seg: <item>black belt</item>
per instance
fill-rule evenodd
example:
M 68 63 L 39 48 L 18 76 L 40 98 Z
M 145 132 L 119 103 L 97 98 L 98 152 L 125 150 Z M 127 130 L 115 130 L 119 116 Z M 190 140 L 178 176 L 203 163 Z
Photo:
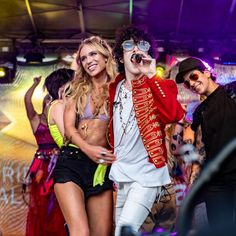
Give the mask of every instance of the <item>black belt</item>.
M 81 158 L 81 154 L 84 155 L 85 155 L 81 150 L 75 147 L 69 146 L 62 146 L 60 153 L 61 156 L 65 156 L 64 155 L 67 157 L 75 158 L 79 159 Z

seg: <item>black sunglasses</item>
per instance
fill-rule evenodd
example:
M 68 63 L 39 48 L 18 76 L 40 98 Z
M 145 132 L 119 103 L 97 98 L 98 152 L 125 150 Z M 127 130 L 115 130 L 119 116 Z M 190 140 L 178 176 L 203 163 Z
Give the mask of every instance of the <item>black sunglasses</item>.
M 191 85 L 190 86 L 190 81 L 197 81 L 199 79 L 199 75 L 197 73 L 193 73 L 191 74 L 190 74 L 188 79 L 184 80 L 184 82 L 183 83 L 186 88 L 190 89 Z

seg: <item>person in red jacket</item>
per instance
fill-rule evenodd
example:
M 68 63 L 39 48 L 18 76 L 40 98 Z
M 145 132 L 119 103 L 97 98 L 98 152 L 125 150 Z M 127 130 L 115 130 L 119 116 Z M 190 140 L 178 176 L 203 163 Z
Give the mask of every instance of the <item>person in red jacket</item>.
M 185 116 L 181 106 L 177 100 L 177 87 L 174 81 L 170 80 L 164 80 L 156 75 L 155 44 L 151 37 L 144 29 L 132 25 L 123 27 L 117 31 L 116 37 L 116 41 L 113 52 L 118 66 L 119 75 L 116 78 L 115 82 L 110 84 L 109 93 L 110 91 L 110 131 L 109 135 L 110 144 L 114 151 L 116 158 L 112 165 L 109 177 L 117 184 L 116 215 L 115 214 L 116 222 L 115 236 L 120 235 L 122 226 L 129 225 L 137 232 L 147 216 L 157 196 L 161 191 L 162 186 L 170 183 L 170 179 L 167 166 L 167 153 L 165 145 L 165 128 L 166 124 L 176 122 Z

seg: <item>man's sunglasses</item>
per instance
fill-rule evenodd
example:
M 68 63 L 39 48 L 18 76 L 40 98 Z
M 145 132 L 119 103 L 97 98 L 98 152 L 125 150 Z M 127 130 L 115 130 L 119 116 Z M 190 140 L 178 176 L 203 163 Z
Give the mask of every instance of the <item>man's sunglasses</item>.
M 150 48 L 150 46 L 149 42 L 142 40 L 137 43 L 136 43 L 132 40 L 127 40 L 123 42 L 122 45 L 122 46 L 125 51 L 129 51 L 133 50 L 135 46 L 137 46 L 139 50 L 143 51 L 144 52 L 148 52 Z
M 191 85 L 190 86 L 190 81 L 197 81 L 199 79 L 199 75 L 197 73 L 193 73 L 191 74 L 190 74 L 188 79 L 184 80 L 184 82 L 183 83 L 186 88 L 190 89 Z

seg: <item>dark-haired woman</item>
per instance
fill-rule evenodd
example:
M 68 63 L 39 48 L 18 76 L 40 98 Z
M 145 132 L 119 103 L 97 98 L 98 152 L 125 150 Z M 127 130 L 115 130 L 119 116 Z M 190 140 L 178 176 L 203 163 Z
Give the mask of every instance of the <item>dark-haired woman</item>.
M 26 236 L 40 236 L 44 235 L 57 236 L 65 236 L 66 234 L 64 228 L 64 219 L 54 194 L 53 187 L 53 179 L 51 174 L 52 170 L 51 167 L 55 159 L 54 159 L 59 150 L 57 145 L 53 139 L 48 128 L 47 119 L 48 109 L 51 102 L 51 96 L 46 95 L 43 101 L 43 108 L 41 113 L 37 113 L 32 102 L 32 97 L 36 88 L 39 84 L 41 80 L 41 77 L 35 77 L 32 85 L 26 92 L 24 99 L 27 115 L 29 121 L 38 147 L 28 173 L 26 177 L 30 179 L 29 206 L 26 225 Z

